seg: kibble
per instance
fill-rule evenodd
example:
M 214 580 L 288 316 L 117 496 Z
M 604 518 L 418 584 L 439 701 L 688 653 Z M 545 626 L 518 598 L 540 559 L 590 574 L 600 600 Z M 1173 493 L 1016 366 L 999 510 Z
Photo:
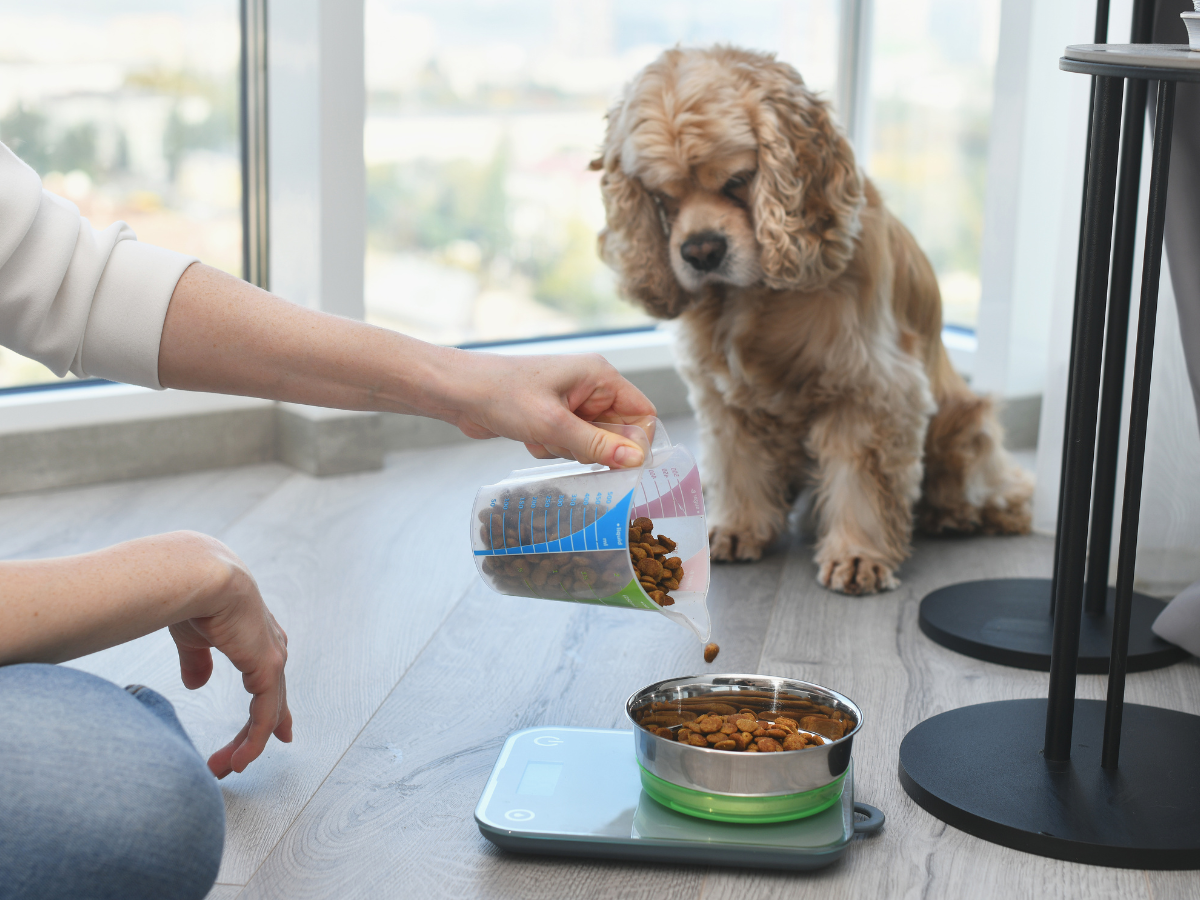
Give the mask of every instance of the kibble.
M 827 741 L 839 739 L 855 728 L 856 721 L 843 711 L 805 699 L 770 695 L 760 692 L 739 692 L 737 707 L 711 696 L 691 697 L 676 702 L 653 702 L 635 714 L 639 725 L 657 736 L 686 744 L 729 752 L 790 752 L 824 745 Z
M 704 649 L 704 659 L 706 663 L 711 664 L 716 658 L 720 650 L 719 645 L 715 643 L 708 643 Z
M 629 584 L 631 563 L 639 586 L 658 606 L 672 606 L 675 601 L 669 592 L 678 590 L 685 574 L 681 559 L 669 555 L 678 544 L 664 535 L 653 535 L 653 520 L 642 516 L 629 525 L 627 551 L 620 549 L 583 552 L 511 552 L 569 538 L 595 522 L 609 510 L 603 502 L 576 506 L 549 486 L 529 486 L 519 495 L 502 494 L 495 505 L 479 512 L 481 545 L 503 552 L 483 559 L 482 570 L 494 589 L 501 593 L 561 600 L 596 601 L 620 592 Z
M 675 541 L 661 534 L 655 535 L 653 521 L 646 517 L 638 517 L 630 524 L 628 535 L 629 557 L 641 587 L 652 600 L 660 606 L 669 606 L 675 603 L 669 592 L 679 589 L 684 573 L 681 558 L 667 555 L 678 547 Z

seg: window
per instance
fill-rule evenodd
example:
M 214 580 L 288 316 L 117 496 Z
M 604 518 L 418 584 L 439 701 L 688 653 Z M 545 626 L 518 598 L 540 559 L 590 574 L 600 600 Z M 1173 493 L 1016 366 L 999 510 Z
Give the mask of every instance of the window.
M 755 0 L 731 5 L 713 0 L 368 0 L 366 7 L 367 114 L 364 139 L 368 178 L 368 228 L 365 301 L 368 320 L 429 340 L 450 344 L 634 327 L 649 321 L 635 308 L 617 297 L 611 274 L 596 256 L 596 236 L 604 221 L 597 174 L 586 169 L 602 141 L 605 111 L 631 75 L 669 46 L 727 42 L 775 52 L 796 66 L 813 88 L 833 97 L 837 68 L 838 0 Z
M 238 118 L 239 0 L 23 0 L 0 0 L 0 139 L 41 175 L 45 188 L 72 200 L 96 227 L 105 228 L 118 218 L 129 223 L 140 239 L 196 256 L 231 273 L 240 274 L 242 257 L 241 176 Z M 0 387 L 54 381 L 54 376 L 43 366 L 0 347 Z
M 874 9 L 874 45 L 871 62 L 870 174 L 891 210 L 909 227 L 934 266 L 941 288 L 945 323 L 975 329 L 980 295 L 979 268 L 993 74 L 998 46 L 1001 0 L 912 0 L 904 3 L 876 3 Z

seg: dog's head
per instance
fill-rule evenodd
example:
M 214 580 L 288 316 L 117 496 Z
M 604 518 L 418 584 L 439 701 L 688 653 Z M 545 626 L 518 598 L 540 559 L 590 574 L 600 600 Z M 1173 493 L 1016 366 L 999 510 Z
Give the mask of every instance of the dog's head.
M 678 315 L 705 285 L 719 283 L 745 287 L 761 283 L 773 289 L 813 289 L 828 283 L 845 269 L 853 255 L 864 189 L 848 141 L 832 120 L 825 103 L 807 90 L 795 69 L 765 54 L 718 47 L 710 49 L 670 49 L 638 74 L 609 113 L 603 156 L 592 165 L 603 170 L 601 184 L 608 224 L 600 239 L 601 255 L 618 272 L 623 292 L 660 318 Z

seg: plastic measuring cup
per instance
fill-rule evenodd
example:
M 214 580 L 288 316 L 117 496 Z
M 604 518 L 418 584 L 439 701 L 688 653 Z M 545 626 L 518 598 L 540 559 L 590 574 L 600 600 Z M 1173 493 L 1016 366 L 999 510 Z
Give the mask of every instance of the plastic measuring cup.
M 659 419 L 641 425 L 596 424 L 639 442 L 646 454 L 641 468 L 615 469 L 569 462 L 516 470 L 501 482 L 479 488 L 471 517 L 471 545 L 479 575 L 493 590 L 507 595 L 549 599 L 657 612 L 692 631 L 703 642 L 710 637 L 710 621 L 706 603 L 709 580 L 708 536 L 699 473 L 694 458 L 683 445 L 673 445 Z M 640 585 L 630 558 L 628 535 L 630 523 L 641 516 L 653 520 L 653 533 L 665 535 L 677 544 L 670 554 L 682 559 L 683 576 L 670 594 L 674 605 L 659 606 Z

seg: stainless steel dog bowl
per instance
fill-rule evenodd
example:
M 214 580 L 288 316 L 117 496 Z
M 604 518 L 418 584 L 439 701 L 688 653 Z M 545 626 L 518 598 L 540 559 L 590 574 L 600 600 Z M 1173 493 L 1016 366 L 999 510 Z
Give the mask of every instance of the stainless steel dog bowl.
M 626 702 L 626 713 L 634 727 L 635 751 L 641 770 L 643 788 L 656 800 L 682 813 L 723 821 L 742 822 L 776 822 L 816 814 L 838 800 L 850 761 L 853 739 L 862 726 L 862 712 L 849 698 L 822 686 L 802 681 L 768 676 L 725 674 L 678 678 L 652 684 L 633 694 Z M 853 720 L 853 726 L 842 738 L 802 750 L 770 753 L 731 752 L 683 744 L 651 733 L 639 724 L 638 716 L 650 708 L 659 713 L 697 711 L 704 700 L 784 714 L 788 707 L 806 702 L 838 710 Z

